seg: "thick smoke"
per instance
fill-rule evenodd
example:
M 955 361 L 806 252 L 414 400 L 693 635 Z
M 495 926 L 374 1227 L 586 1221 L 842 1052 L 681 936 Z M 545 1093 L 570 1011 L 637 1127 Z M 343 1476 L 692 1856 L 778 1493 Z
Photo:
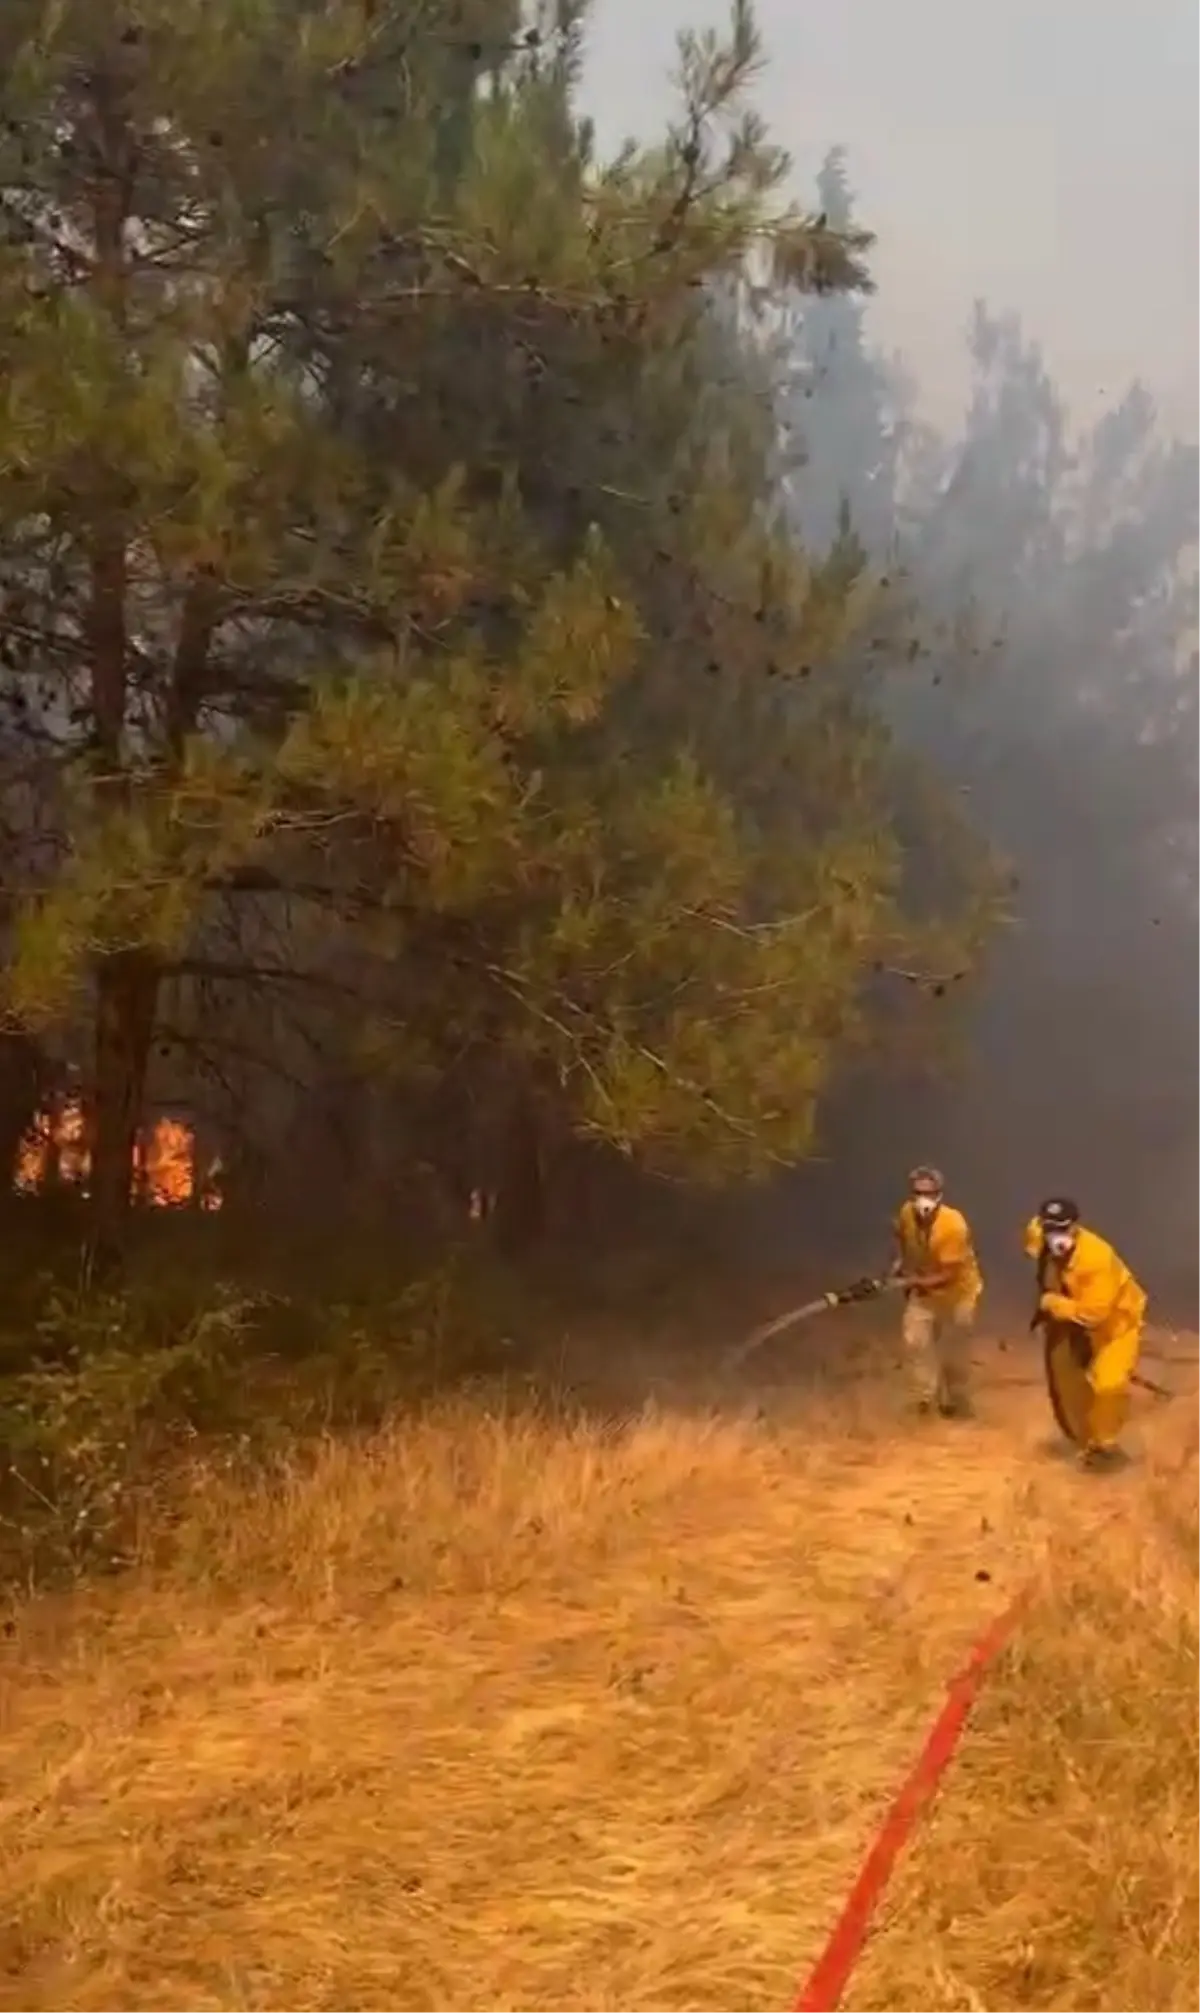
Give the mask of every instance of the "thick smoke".
M 843 505 L 879 563 L 906 574 L 923 629 L 920 655 L 885 678 L 885 698 L 897 735 L 966 793 L 970 814 L 1014 868 L 1012 920 L 995 944 L 971 1012 L 966 1062 L 943 1081 L 847 1083 L 827 1117 L 825 1160 L 784 1185 L 768 1210 L 772 1242 L 822 1240 L 833 1250 L 864 1257 L 909 1163 L 935 1158 L 975 1216 L 994 1278 L 1020 1278 L 1019 1227 L 1044 1192 L 1067 1189 L 1140 1270 L 1164 1314 L 1184 1316 L 1195 1307 L 1197 1200 L 1197 448 L 1162 438 L 1151 399 L 1136 383 L 1089 431 L 1079 434 L 1033 340 L 1015 321 L 980 307 L 968 336 L 975 389 L 961 437 L 947 440 L 915 420 L 902 372 L 873 355 L 861 307 L 836 300 L 807 305 L 792 330 L 791 436 L 805 451 L 788 484 L 795 527 L 810 546 L 828 545 Z M 835 224 L 851 214 L 843 161 L 834 154 L 823 173 L 819 199 Z

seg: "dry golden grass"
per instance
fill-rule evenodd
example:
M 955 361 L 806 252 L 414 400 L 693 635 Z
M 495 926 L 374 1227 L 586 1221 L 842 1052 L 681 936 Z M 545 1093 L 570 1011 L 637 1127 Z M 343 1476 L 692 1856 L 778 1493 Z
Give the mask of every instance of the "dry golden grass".
M 1042 1556 L 1048 1531 L 1092 1484 L 1046 1463 L 1030 1394 L 996 1391 L 979 1426 L 916 1428 L 848 1401 L 766 1423 L 661 1413 L 611 1427 L 460 1405 L 397 1426 L 367 1443 L 334 1445 L 254 1489 L 197 1472 L 169 1561 L 67 1599 L 35 1601 L 12 1613 L 0 1674 L 0 2008 L 771 2008 L 787 2005 L 965 1648 Z M 1012 2000 L 931 1996 L 874 1998 L 861 2004 L 1002 2005 Z M 1070 1664 L 1083 1731 L 1093 1684 L 1079 1651 Z M 1028 1683 L 1040 1636 L 1007 1684 Z M 1023 2005 L 1116 2004 L 1031 1997 Z M 1196 1799 L 1181 1759 L 1178 1797 Z M 890 1930 L 870 1958 L 877 1981 Z

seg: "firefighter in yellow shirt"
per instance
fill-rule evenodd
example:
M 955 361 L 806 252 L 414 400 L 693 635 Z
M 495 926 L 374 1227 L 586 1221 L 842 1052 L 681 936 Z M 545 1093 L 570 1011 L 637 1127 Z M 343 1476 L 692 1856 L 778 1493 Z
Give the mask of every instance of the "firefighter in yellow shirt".
M 893 1222 L 896 1253 L 891 1272 L 906 1286 L 902 1338 L 919 1410 L 926 1413 L 936 1410 L 944 1417 L 970 1416 L 970 1337 L 983 1284 L 969 1225 L 963 1213 L 945 1203 L 943 1177 L 937 1169 L 920 1165 L 909 1174 L 907 1198 Z
M 1033 1325 L 1057 1322 L 1081 1332 L 1088 1352 L 1086 1376 L 1092 1392 L 1082 1455 L 1086 1466 L 1100 1466 L 1114 1453 L 1127 1414 L 1129 1389 L 1138 1361 L 1147 1295 L 1126 1264 L 1107 1241 L 1081 1224 L 1078 1204 L 1066 1197 L 1055 1197 L 1045 1201 L 1025 1231 L 1025 1252 L 1037 1261 L 1038 1303 Z

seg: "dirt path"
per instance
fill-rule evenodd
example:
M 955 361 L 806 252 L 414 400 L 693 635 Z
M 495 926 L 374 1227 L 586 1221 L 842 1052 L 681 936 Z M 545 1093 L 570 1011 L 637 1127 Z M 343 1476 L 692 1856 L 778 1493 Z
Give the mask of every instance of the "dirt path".
M 969 1424 L 929 1422 L 810 1448 L 804 1417 L 783 1429 L 803 1458 L 809 1488 L 820 1491 L 819 1554 L 809 1559 L 809 1594 L 823 1618 L 811 1641 L 807 1676 L 796 1675 L 807 1701 L 796 1764 L 829 1787 L 824 1821 L 804 1882 L 795 1884 L 796 1961 L 817 1949 L 849 1886 L 879 1816 L 906 1773 L 944 1690 L 989 1620 L 1009 1604 L 1041 1566 L 1063 1519 L 1104 1518 L 1137 1489 L 1142 1459 L 1159 1423 L 1143 1403 L 1129 1437 L 1132 1459 L 1127 1469 L 1105 1479 L 1081 1475 L 1055 1435 L 1033 1352 L 1002 1353 L 994 1342 L 977 1346 L 979 1416 Z

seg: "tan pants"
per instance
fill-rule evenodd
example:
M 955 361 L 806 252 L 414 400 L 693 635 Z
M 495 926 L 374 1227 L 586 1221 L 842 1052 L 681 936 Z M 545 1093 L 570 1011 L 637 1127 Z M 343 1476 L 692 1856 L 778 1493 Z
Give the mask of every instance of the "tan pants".
M 975 1318 L 974 1304 L 949 1309 L 936 1307 L 915 1294 L 905 1301 L 902 1319 L 902 1340 L 916 1402 L 954 1407 L 968 1403 L 970 1378 L 970 1340 Z

